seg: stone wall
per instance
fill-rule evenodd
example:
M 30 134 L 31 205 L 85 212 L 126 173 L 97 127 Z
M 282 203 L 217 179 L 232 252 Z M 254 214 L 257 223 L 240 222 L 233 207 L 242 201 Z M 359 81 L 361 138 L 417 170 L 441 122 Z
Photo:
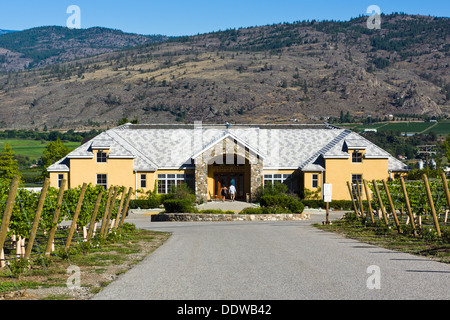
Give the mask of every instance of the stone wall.
M 182 221 L 186 222 L 209 221 L 290 221 L 309 220 L 311 215 L 307 213 L 297 214 L 254 214 L 256 215 L 248 214 L 195 214 L 175 213 L 171 214 L 167 213 L 165 214 L 151 215 L 151 221 Z

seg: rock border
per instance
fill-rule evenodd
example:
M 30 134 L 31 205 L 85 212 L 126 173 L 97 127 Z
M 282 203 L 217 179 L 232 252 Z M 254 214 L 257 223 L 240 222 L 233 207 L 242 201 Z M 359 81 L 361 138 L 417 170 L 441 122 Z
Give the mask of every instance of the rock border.
M 174 221 L 180 222 L 213 221 L 291 221 L 310 220 L 310 213 L 294 214 L 203 214 L 181 213 L 162 213 L 151 216 L 151 222 Z

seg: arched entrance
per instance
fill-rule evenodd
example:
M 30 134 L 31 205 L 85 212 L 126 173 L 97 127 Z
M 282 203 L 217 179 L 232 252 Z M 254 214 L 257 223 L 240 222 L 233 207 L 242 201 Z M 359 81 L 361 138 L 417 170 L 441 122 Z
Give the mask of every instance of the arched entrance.
M 220 195 L 220 189 L 224 184 L 228 188 L 232 182 L 236 187 L 237 191 L 237 195 L 236 199 L 246 200 L 248 193 L 250 201 L 255 195 L 257 190 L 262 184 L 262 158 L 248 147 L 239 143 L 236 139 L 231 139 L 231 137 L 224 137 L 221 142 L 217 142 L 194 157 L 195 165 L 195 179 L 196 195 L 197 199 L 207 200 L 211 198 Z

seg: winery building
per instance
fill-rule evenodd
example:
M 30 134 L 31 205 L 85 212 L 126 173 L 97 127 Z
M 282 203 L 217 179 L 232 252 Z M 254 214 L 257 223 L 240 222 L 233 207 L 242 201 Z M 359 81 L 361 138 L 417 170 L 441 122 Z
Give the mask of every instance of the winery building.
M 106 131 L 85 143 L 48 168 L 52 187 L 58 187 L 62 179 L 67 179 L 69 188 L 74 188 L 86 182 L 107 187 L 114 185 L 129 187 L 144 192 L 156 189 L 158 193 L 167 193 L 172 186 L 186 183 L 194 190 L 197 200 L 210 200 L 218 195 L 222 186 L 236 185 L 237 193 L 236 199 L 249 200 L 254 199 L 259 188 L 276 182 L 285 183 L 290 191 L 302 194 L 307 189 L 312 192 L 323 190 L 323 183 L 332 184 L 333 200 L 349 199 L 347 181 L 358 182 L 365 180 L 394 178 L 407 172 L 409 168 L 390 154 L 355 132 L 325 124 L 321 125 L 206 125 L 199 122 L 191 125 L 126 124 Z

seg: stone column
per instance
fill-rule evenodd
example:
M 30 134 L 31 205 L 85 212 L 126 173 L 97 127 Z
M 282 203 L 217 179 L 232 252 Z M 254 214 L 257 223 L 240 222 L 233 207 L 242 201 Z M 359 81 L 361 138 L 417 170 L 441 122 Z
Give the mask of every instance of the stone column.
M 203 157 L 203 155 L 199 155 L 199 156 L 195 158 L 195 191 L 196 201 L 200 201 L 201 198 L 202 200 L 206 202 L 208 197 L 207 186 L 208 166 L 207 162 Z
M 263 162 L 261 158 L 246 151 L 246 156 L 248 160 L 249 158 L 250 168 L 250 201 L 251 201 L 255 200 L 258 190 L 263 184 Z

